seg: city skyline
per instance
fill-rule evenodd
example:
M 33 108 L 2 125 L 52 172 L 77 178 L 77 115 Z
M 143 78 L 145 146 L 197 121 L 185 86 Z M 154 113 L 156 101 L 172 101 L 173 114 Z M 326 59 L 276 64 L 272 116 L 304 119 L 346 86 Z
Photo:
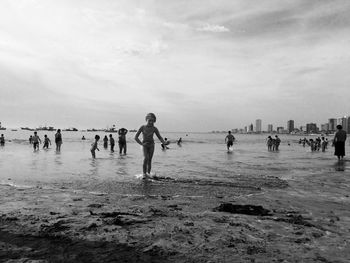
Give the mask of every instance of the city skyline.
M 289 132 L 287 133 L 291 133 L 294 131 L 305 131 L 310 132 L 310 130 L 313 132 L 325 131 L 329 131 L 333 132 L 337 130 L 336 127 L 339 123 L 347 133 L 350 133 L 350 115 L 343 115 L 345 116 L 335 118 L 333 117 L 327 119 L 327 122 L 317 123 L 312 121 L 299 125 L 295 125 L 295 120 L 286 120 L 286 126 L 276 125 L 269 123 L 265 125 L 262 125 L 263 121 L 262 119 L 255 119 L 255 126 L 251 123 L 243 127 L 239 128 L 235 128 L 232 130 L 241 130 L 239 131 L 245 130 L 245 132 L 257 132 L 255 133 L 264 132 L 278 132 L 279 129 L 283 130 L 284 133 Z M 261 127 L 267 127 L 265 129 Z

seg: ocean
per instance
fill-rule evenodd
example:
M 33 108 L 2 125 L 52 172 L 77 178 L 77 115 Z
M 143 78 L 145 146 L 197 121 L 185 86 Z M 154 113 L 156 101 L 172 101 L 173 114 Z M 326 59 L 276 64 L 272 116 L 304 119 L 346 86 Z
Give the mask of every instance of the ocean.
M 271 176 L 287 180 L 294 180 L 305 179 L 309 175 L 320 173 L 329 173 L 350 172 L 346 160 L 341 167 L 333 153 L 334 149 L 331 145 L 332 136 L 327 137 L 330 142 L 326 152 L 311 152 L 310 147 L 304 147 L 297 142 L 305 136 L 289 135 L 279 135 L 282 141 L 278 152 L 268 152 L 266 144 L 267 134 L 235 134 L 236 140 L 234 144 L 232 153 L 227 153 L 226 146 L 224 141 L 226 134 L 220 133 L 183 133 L 161 132 L 163 137 L 167 137 L 170 142 L 169 149 L 165 151 L 161 150 L 160 142 L 156 140 L 156 149 L 153 159 L 152 172 L 161 177 L 167 177 L 179 180 L 188 180 L 193 182 L 206 181 L 219 182 L 223 184 L 239 180 L 254 180 L 258 178 Z M 0 131 L 5 135 L 6 145 L 0 148 L 0 184 L 12 185 L 20 187 L 52 187 L 101 192 L 114 192 L 119 191 L 117 185 L 121 182 L 140 182 L 139 176 L 142 172 L 142 163 L 143 159 L 141 146 L 134 141 L 135 133 L 129 132 L 127 136 L 127 155 L 120 155 L 117 143 L 113 154 L 109 149 L 103 149 L 103 137 L 110 134 L 102 132 L 62 132 L 63 142 L 60 154 L 55 151 L 54 132 L 44 131 L 37 131 L 42 140 L 46 133 L 53 143 L 48 150 L 41 149 L 44 144 L 40 144 L 40 150 L 35 153 L 27 138 L 34 132 L 22 130 L 14 131 Z M 90 147 L 96 134 L 100 135 L 99 149 L 96 153 L 96 159 L 91 158 Z M 347 141 L 346 146 L 346 159 L 350 156 L 350 147 Z M 181 137 L 183 141 L 182 146 L 177 146 L 176 141 Z M 307 136 L 306 138 L 315 138 L 318 136 Z M 81 140 L 82 136 L 86 136 L 86 140 Z M 117 133 L 112 135 L 117 140 Z

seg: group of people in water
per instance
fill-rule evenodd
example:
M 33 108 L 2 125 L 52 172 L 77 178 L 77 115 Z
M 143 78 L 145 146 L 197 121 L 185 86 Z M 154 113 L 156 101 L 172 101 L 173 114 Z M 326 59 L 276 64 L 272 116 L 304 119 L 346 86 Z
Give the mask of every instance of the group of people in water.
M 337 125 L 337 132 L 335 133 L 332 145 L 335 148 L 334 155 L 337 156 L 338 160 L 343 160 L 343 159 L 345 155 L 345 142 L 347 138 L 347 133 L 342 129 L 342 125 Z M 306 138 L 302 139 L 299 140 L 299 144 L 302 144 L 304 148 L 306 145 L 310 146 L 312 152 L 319 151 L 325 152 L 327 148 L 329 143 L 328 139 L 322 136 L 321 138 L 319 137 L 315 139 L 316 140 L 312 139 L 307 140 Z
M 347 133 L 342 129 L 342 125 L 337 125 L 337 132 L 335 133 L 332 145 L 335 148 L 334 155 L 337 156 L 338 160 L 343 160 L 343 159 L 345 155 L 345 142 L 347 138 Z M 312 152 L 319 151 L 325 152 L 327 148 L 329 143 L 328 139 L 323 136 L 322 137 L 318 137 L 315 139 L 310 138 L 309 140 L 305 138 L 299 140 L 299 144 L 302 144 L 304 148 L 306 145 L 310 146 Z M 281 141 L 278 137 L 279 136 L 275 135 L 275 139 L 268 135 L 267 142 L 268 150 L 271 151 L 277 151 L 279 145 Z
M 30 135 L 29 139 L 29 143 L 33 145 L 34 151 L 38 151 L 39 149 L 39 144 L 43 143 L 35 130 L 34 135 Z M 61 131 L 62 130 L 58 129 L 55 135 L 55 139 L 56 149 L 57 152 L 60 152 L 62 143 L 62 136 Z M 51 141 L 46 134 L 44 136 L 43 149 L 48 149 L 51 144 Z
M 118 130 L 118 137 L 119 153 L 122 154 L 122 153 L 126 154 L 127 150 L 126 135 L 128 132 L 128 130 L 124 128 L 122 128 Z M 103 145 L 106 150 L 108 148 L 108 144 L 109 142 L 111 152 L 114 152 L 115 142 L 115 141 L 112 134 L 109 134 L 109 140 L 106 134 L 104 138 L 103 139 Z M 100 136 L 99 135 L 95 135 L 95 140 L 93 144 L 92 143 L 91 148 L 90 150 L 93 158 L 96 158 L 96 150 L 100 151 L 99 150 L 98 145 L 98 141 L 100 140 Z M 83 136 L 82 140 L 85 140 L 85 137 Z
M 150 176 L 152 165 L 152 160 L 155 148 L 154 133 L 160 141 L 163 150 L 168 149 L 169 141 L 161 136 L 159 130 L 153 125 L 156 121 L 156 117 L 154 113 L 148 113 L 145 118 L 146 124 L 141 126 L 136 133 L 134 138 L 136 142 L 142 146 L 144 158 L 143 161 L 143 175 L 146 179 Z M 345 155 L 345 143 L 347 135 L 345 131 L 343 130 L 341 125 L 337 125 L 338 130 L 335 134 L 333 142 L 333 146 L 335 147 L 335 151 L 334 155 L 338 156 L 338 160 L 342 160 Z M 312 151 L 319 151 L 321 148 L 323 152 L 327 149 L 328 141 L 326 137 L 319 138 L 319 137 L 314 140 L 312 139 L 307 140 L 306 138 L 299 140 L 299 144 L 303 144 L 304 148 L 306 144 L 310 146 Z M 126 136 L 128 130 L 124 128 L 118 129 L 118 136 L 119 154 L 127 153 Z M 278 151 L 281 141 L 277 134 L 276 137 L 268 136 L 267 141 L 267 146 L 269 151 Z M 29 141 L 32 144 L 35 151 L 39 150 L 39 144 L 41 140 L 36 131 L 35 131 L 33 136 L 30 136 Z M 108 140 L 107 134 L 103 140 L 103 144 L 104 148 L 108 148 L 108 141 L 110 146 L 111 151 L 114 152 L 115 141 L 111 133 Z M 225 138 L 225 142 L 229 153 L 230 151 L 236 139 L 235 139 L 230 130 Z M 60 152 L 62 143 L 61 129 L 58 129 L 55 135 L 56 152 Z M 96 158 L 96 150 L 99 151 L 98 144 L 100 137 L 99 135 L 95 135 L 95 139 L 91 146 L 90 150 L 93 158 Z M 52 144 L 50 140 L 45 133 L 44 138 L 44 143 L 43 148 L 46 149 Z M 5 139 L 3 134 L 0 135 L 0 145 L 5 145 Z M 178 139 L 177 144 L 181 147 L 182 138 Z M 142 133 L 142 140 L 139 138 Z M 82 141 L 86 138 L 83 136 Z
M 309 139 L 309 140 L 305 138 L 299 140 L 299 144 L 302 144 L 304 148 L 306 145 L 310 146 L 312 152 L 316 151 L 320 151 L 321 148 L 322 152 L 326 152 L 325 151 L 328 147 L 328 139 L 322 136 L 322 138 L 318 137 L 314 140 L 313 139 Z
M 280 137 L 279 139 L 278 135 L 275 135 L 275 138 L 273 138 L 270 136 L 268 136 L 267 141 L 268 152 L 269 151 L 277 151 L 279 150 L 279 146 L 281 142 Z

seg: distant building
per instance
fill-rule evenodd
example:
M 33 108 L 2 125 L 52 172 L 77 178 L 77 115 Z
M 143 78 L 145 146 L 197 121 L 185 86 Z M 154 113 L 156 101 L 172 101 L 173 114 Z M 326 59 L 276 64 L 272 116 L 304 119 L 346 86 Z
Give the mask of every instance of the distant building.
M 294 130 L 294 120 L 289 120 L 287 123 L 287 129 L 288 133 L 292 133 Z
M 267 130 L 269 133 L 273 132 L 273 125 L 272 124 L 268 124 L 268 126 Z
M 318 131 L 317 125 L 314 123 L 310 123 L 306 124 L 306 132 L 309 133 L 317 133 Z
M 347 129 L 346 131 L 349 135 L 350 133 L 350 117 L 348 117 L 347 120 Z
M 329 132 L 333 132 L 336 131 L 337 119 L 333 118 L 329 118 L 331 119 L 328 119 L 328 130 Z
M 253 132 L 254 131 L 254 127 L 253 124 L 250 124 L 248 130 L 248 132 Z
M 343 117 L 341 117 L 337 119 L 337 125 L 342 125 L 343 128 L 346 128 L 347 126 L 347 117 L 345 116 Z
M 321 124 L 321 131 L 324 132 L 328 132 L 329 130 L 329 123 L 324 123 L 326 124 Z
M 257 119 L 256 121 L 256 125 L 255 132 L 260 133 L 262 132 L 262 120 L 261 119 Z
M 284 133 L 284 127 L 277 127 L 277 133 Z

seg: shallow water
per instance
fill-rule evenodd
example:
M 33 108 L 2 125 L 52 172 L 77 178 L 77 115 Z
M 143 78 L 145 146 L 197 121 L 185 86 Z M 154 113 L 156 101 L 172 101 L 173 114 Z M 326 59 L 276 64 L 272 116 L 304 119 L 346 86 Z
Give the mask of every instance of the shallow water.
M 152 172 L 159 176 L 170 177 L 176 179 L 210 180 L 224 182 L 230 182 L 242 177 L 253 180 L 260 177 L 269 176 L 276 176 L 282 179 L 296 180 L 309 175 L 320 173 L 335 173 L 344 172 L 348 173 L 350 169 L 347 161 L 339 165 L 333 153 L 333 149 L 330 144 L 326 152 L 311 152 L 309 147 L 303 147 L 298 144 L 299 136 L 289 135 L 281 135 L 280 152 L 268 152 L 265 141 L 266 135 L 235 135 L 237 140 L 232 153 L 227 153 L 224 141 L 226 134 L 198 133 L 165 133 L 161 134 L 170 140 L 169 150 L 162 151 L 159 143 L 157 142 L 153 161 Z M 54 143 L 50 149 L 33 152 L 32 146 L 27 142 L 31 131 L 3 131 L 7 141 L 4 147 L 0 147 L 0 183 L 27 186 L 67 187 L 76 189 L 113 192 L 118 190 L 112 186 L 119 182 L 130 182 L 140 180 L 136 175 L 142 173 L 142 147 L 133 141 L 134 133 L 128 133 L 128 155 L 119 155 L 117 144 L 115 148 L 116 152 L 111 153 L 109 149 L 104 149 L 101 140 L 99 144 L 100 151 L 96 153 L 97 159 L 91 159 L 90 146 L 96 133 L 88 132 L 63 132 L 63 145 L 60 153 L 56 153 Z M 50 139 L 54 141 L 54 132 L 47 132 L 39 131 L 38 134 L 42 139 L 46 133 Z M 181 148 L 175 142 L 180 136 L 184 140 Z M 350 145 L 346 143 L 346 155 L 350 156 Z M 107 134 L 100 131 L 101 139 Z M 88 139 L 84 141 L 80 139 L 84 135 Z M 117 133 L 112 136 L 117 137 Z

